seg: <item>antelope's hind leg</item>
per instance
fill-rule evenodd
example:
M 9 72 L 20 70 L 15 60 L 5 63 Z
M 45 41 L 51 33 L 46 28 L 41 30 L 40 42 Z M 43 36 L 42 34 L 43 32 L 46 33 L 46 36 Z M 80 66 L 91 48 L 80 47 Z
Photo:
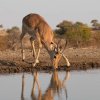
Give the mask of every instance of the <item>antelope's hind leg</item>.
M 23 62 L 25 59 L 25 51 L 23 45 L 23 38 L 25 34 L 25 32 L 22 32 L 22 34 L 20 36 L 21 48 L 22 60 Z
M 31 36 L 30 41 L 32 48 L 32 54 L 35 59 L 36 59 L 36 52 L 34 42 L 34 38 L 32 37 Z

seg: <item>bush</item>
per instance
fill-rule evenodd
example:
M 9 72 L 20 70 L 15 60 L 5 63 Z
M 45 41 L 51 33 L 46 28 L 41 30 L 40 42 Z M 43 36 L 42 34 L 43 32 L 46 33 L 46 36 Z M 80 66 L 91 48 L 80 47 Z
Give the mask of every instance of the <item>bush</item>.
M 8 43 L 8 39 L 7 36 L 0 36 L 0 50 L 3 50 L 8 49 L 9 45 Z
M 60 35 L 64 37 L 68 42 L 76 46 L 80 46 L 78 45 L 85 43 L 83 44 L 87 44 L 87 43 L 89 40 L 91 36 L 91 30 L 87 25 L 80 22 L 73 23 L 69 21 L 64 21 L 57 25 L 58 29 L 55 30 L 55 33 Z

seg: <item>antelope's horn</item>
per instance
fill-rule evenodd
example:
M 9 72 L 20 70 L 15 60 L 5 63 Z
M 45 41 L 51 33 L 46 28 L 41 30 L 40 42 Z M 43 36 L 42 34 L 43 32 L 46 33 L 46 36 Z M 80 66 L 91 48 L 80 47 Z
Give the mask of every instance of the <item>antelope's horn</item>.
M 65 60 L 68 67 L 69 65 L 70 67 L 70 64 L 67 58 L 63 53 L 62 56 Z
M 60 49 L 62 48 L 59 48 L 59 45 L 61 41 L 61 39 L 60 39 L 57 44 L 57 51 L 62 51 Z
M 66 48 L 68 43 L 67 44 L 67 39 L 66 42 L 62 50 L 61 49 L 62 54 Z

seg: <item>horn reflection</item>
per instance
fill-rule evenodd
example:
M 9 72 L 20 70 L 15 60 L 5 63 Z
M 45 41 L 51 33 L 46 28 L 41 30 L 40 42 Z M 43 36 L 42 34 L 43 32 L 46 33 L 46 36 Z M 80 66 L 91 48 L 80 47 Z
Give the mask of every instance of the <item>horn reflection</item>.
M 55 95 L 57 94 L 59 97 L 60 99 L 60 94 L 62 90 L 63 89 L 64 89 L 66 96 L 66 100 L 67 98 L 67 90 L 65 84 L 65 83 L 69 78 L 69 72 L 66 72 L 66 74 L 63 80 L 60 80 L 59 76 L 58 75 L 58 71 L 54 71 L 51 78 L 50 83 L 45 93 L 42 98 L 44 98 L 41 100 L 48 100 L 49 97 L 49 100 L 54 100 Z

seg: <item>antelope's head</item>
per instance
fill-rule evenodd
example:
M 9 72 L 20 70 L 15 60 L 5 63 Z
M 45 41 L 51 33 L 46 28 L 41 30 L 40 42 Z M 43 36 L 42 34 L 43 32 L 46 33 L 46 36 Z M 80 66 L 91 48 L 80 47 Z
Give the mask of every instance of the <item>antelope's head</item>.
M 69 62 L 65 55 L 63 54 L 63 51 L 65 50 L 66 47 L 66 44 L 65 44 L 65 46 L 63 47 L 61 46 L 60 47 L 58 46 L 59 42 L 57 43 L 57 45 L 54 47 L 54 49 L 52 50 L 52 52 L 51 52 L 51 61 L 52 61 L 52 63 L 55 70 L 56 68 L 58 68 L 58 64 L 60 62 L 61 59 L 63 57 L 65 60 L 66 61 L 66 64 L 67 66 L 70 66 L 70 63 Z M 67 43 L 67 42 L 66 43 Z

